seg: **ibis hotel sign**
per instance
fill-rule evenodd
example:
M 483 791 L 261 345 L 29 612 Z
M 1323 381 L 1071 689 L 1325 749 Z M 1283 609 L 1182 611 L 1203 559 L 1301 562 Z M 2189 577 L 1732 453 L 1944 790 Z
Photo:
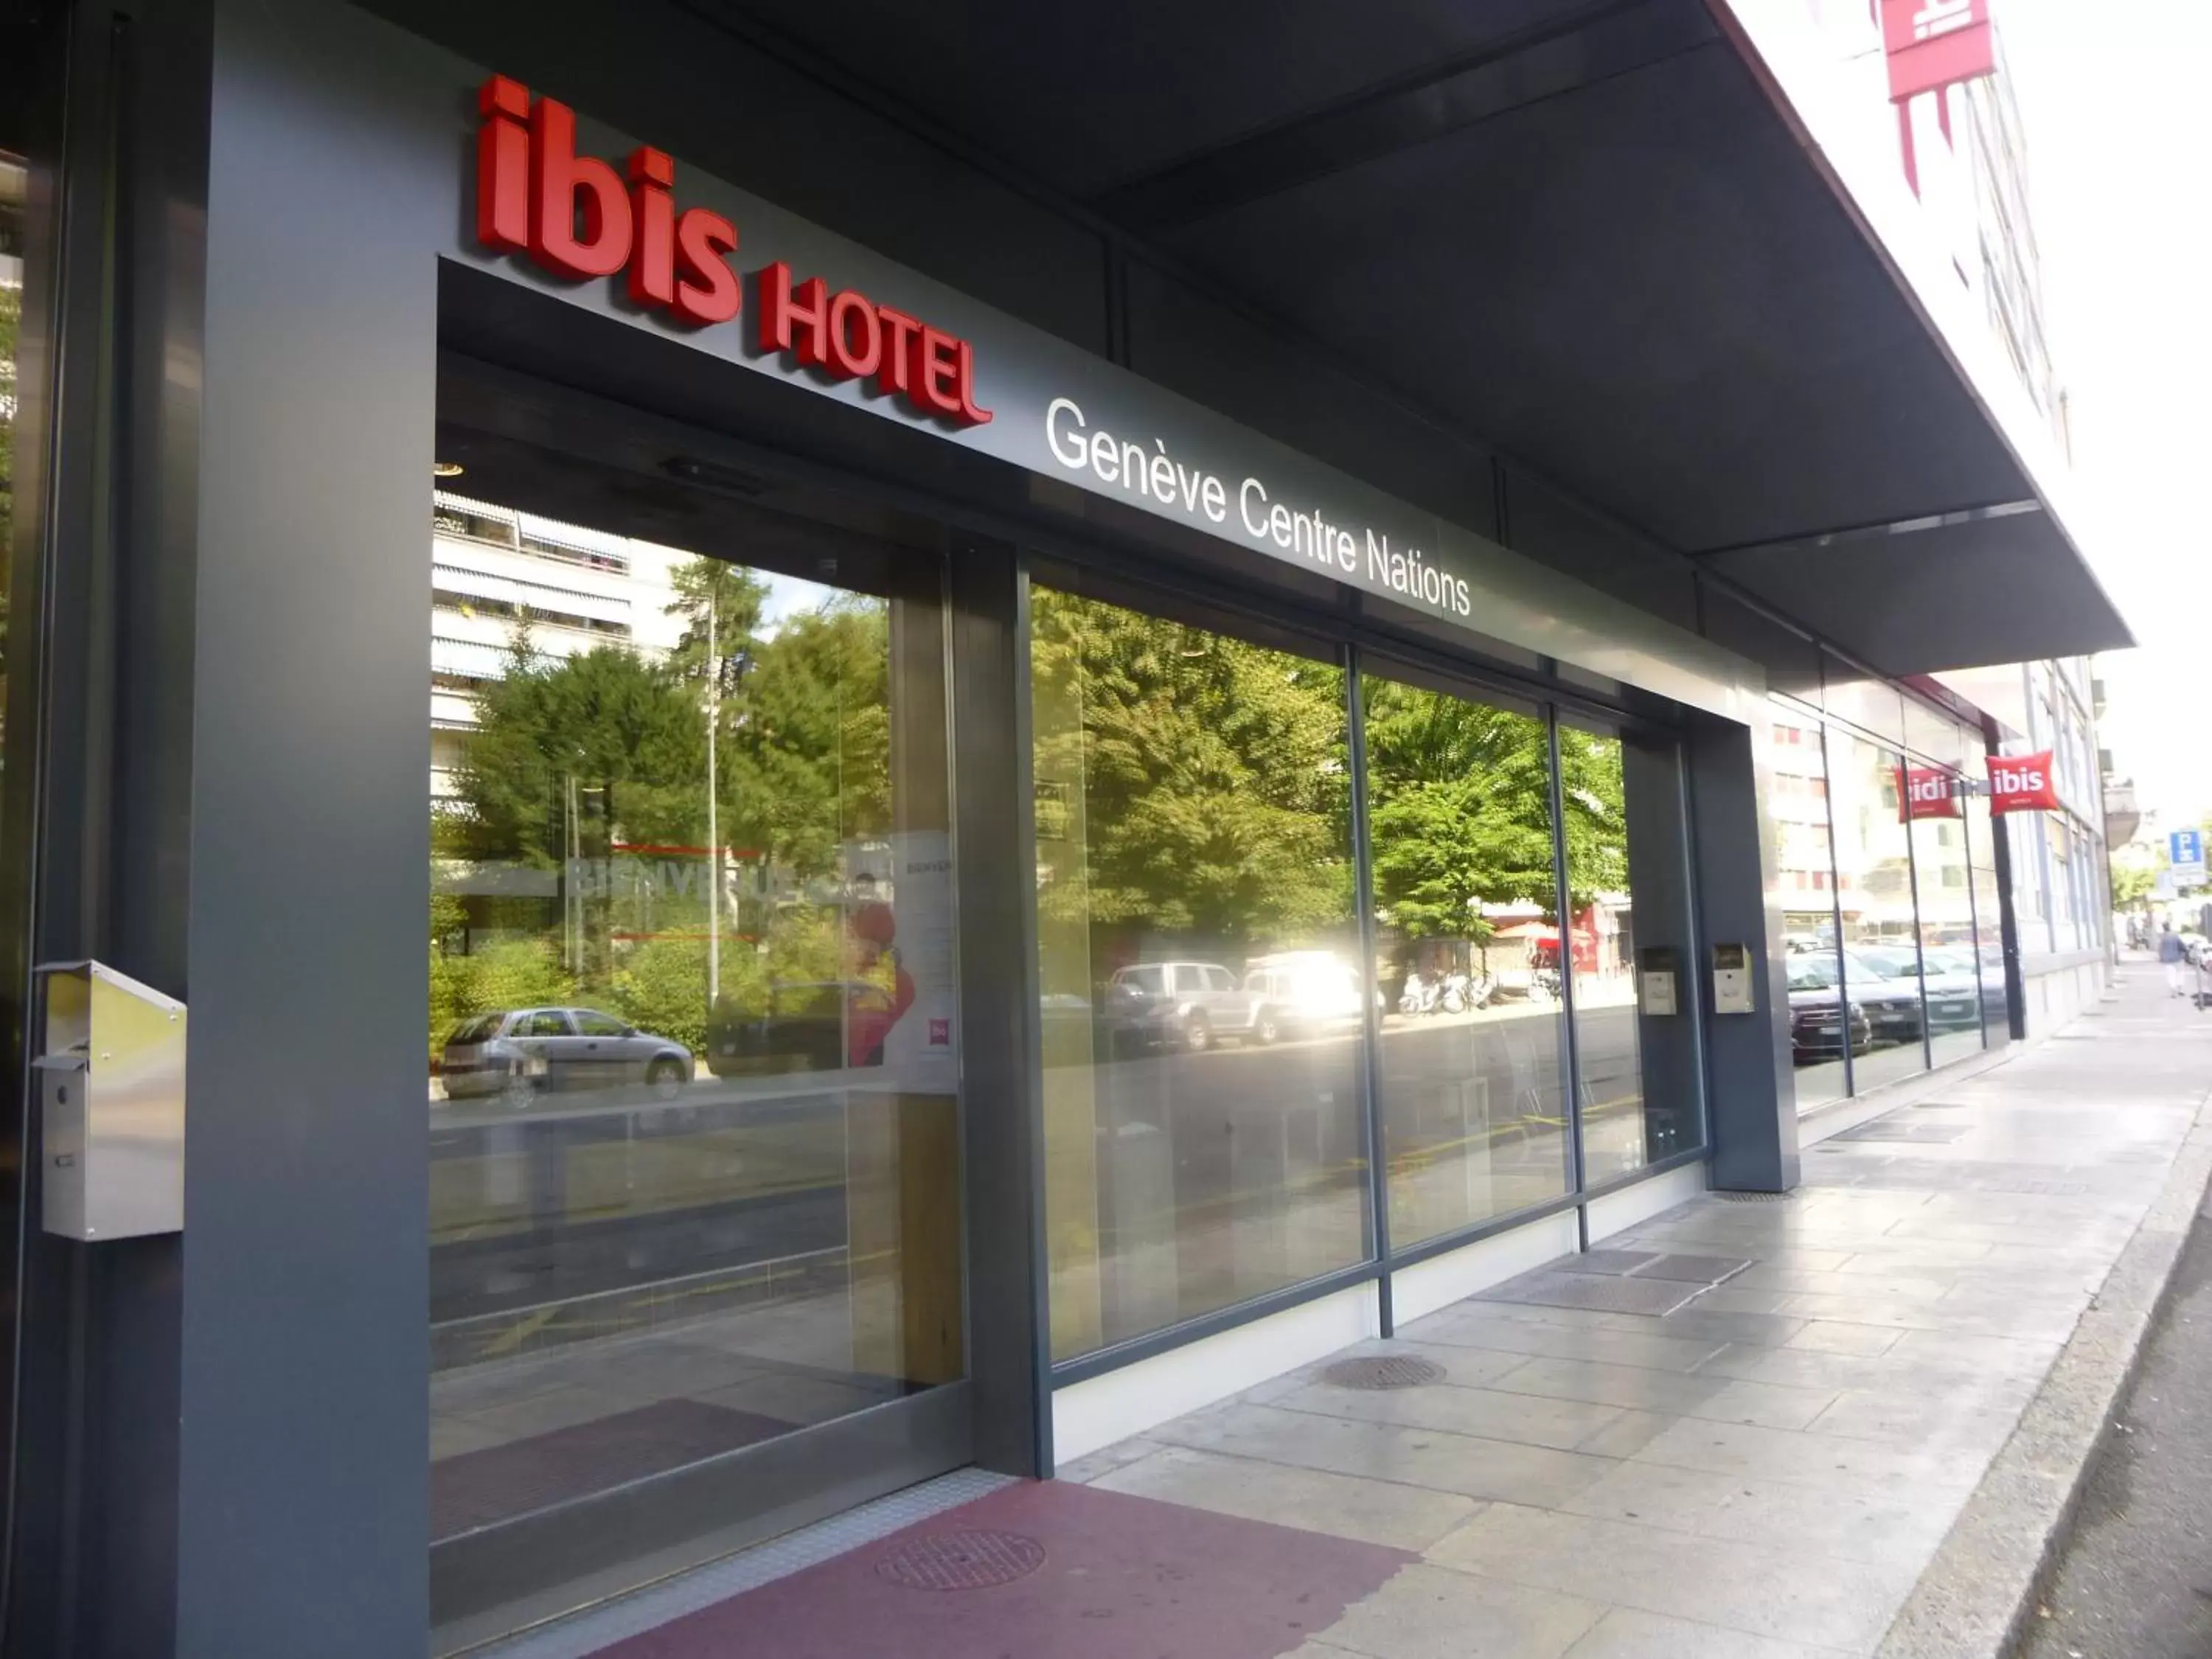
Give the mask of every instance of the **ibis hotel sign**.
M 1068 502 L 1103 498 L 1519 647 L 1740 719 L 1758 696 L 1754 675 L 1723 650 L 1285 446 L 1074 344 L 890 261 L 724 181 L 678 166 L 671 153 L 611 131 L 508 76 L 493 75 L 477 88 L 460 258 L 629 325 L 682 335 L 696 349 L 1079 490 Z

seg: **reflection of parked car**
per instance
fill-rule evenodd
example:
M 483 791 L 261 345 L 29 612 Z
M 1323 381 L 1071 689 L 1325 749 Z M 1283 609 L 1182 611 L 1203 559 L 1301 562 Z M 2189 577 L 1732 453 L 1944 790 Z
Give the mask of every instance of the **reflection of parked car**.
M 1107 988 L 1107 1018 L 1114 1042 L 1120 1048 L 1176 1047 L 1196 1053 L 1209 1048 L 1218 1036 L 1255 1037 L 1253 1003 L 1228 969 L 1217 963 L 1183 961 L 1139 964 L 1115 970 Z
M 643 1082 L 670 1097 L 693 1077 L 693 1058 L 685 1045 L 643 1031 L 597 1009 L 558 1007 L 486 1012 L 465 1022 L 449 1036 L 441 1056 L 441 1074 L 449 1099 L 504 1095 L 522 1104 L 536 1091 L 613 1087 Z
M 1863 947 L 1854 947 L 1842 952 L 1851 999 L 1863 1007 L 1870 1022 L 1875 1042 L 1887 1044 L 1917 1042 L 1921 1038 L 1923 1024 L 1920 988 L 1917 976 L 1899 978 L 1867 954 Z
M 1862 1053 L 1871 1044 L 1872 1029 L 1868 1015 L 1855 997 L 1845 1010 L 1833 956 L 1793 955 L 1789 961 L 1789 990 L 1793 1057 L 1799 1065 L 1841 1057 L 1847 1035 L 1852 1054 Z
M 1271 1042 L 1285 1035 L 1300 1036 L 1346 1032 L 1360 1026 L 1363 1018 L 1358 972 L 1334 951 L 1291 951 L 1254 959 L 1248 968 L 1243 988 L 1251 1005 L 1248 1018 L 1250 1032 L 1260 1042 Z
M 1924 991 L 1927 1027 L 1935 1034 L 1978 1027 L 1981 1021 L 1979 975 L 1958 971 L 1943 960 L 1941 947 L 1930 947 L 1924 951 L 1925 970 L 1923 974 L 1923 955 L 1908 946 L 1894 947 L 1860 947 L 1853 951 L 1853 959 L 1901 984 L 1911 984 Z M 1917 1022 L 1909 1036 L 1917 1038 L 1920 1032 Z
M 892 1010 L 891 994 L 883 988 L 865 981 L 781 981 L 770 986 L 766 1010 L 742 1012 L 727 1004 L 719 1005 L 708 1024 L 708 1054 L 718 1073 L 843 1069 L 848 1064 L 848 1019 L 854 1015 L 884 1018 Z
M 2002 1007 L 2004 994 L 2001 952 L 1993 971 L 1971 945 L 1957 945 L 1924 948 L 1930 1018 L 1936 1030 L 1973 1029 L 1984 1021 L 1985 1003 L 1993 1007 Z

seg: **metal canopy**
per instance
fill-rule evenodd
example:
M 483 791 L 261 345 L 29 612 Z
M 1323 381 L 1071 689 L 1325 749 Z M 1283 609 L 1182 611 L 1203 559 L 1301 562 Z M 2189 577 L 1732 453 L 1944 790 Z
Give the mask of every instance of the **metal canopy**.
M 829 0 L 779 14 L 775 27 L 805 51 L 1215 279 L 1382 383 L 1653 537 L 1692 556 L 1875 665 L 1898 674 L 2128 644 L 2127 629 L 2065 530 L 2046 511 L 1975 516 L 2039 497 L 2036 483 L 1741 54 L 1699 0 L 1230 0 L 1201 8 L 1162 0 L 1082 9 L 994 0 L 939 6 Z M 1918 530 L 1875 538 L 1838 533 L 1902 523 Z

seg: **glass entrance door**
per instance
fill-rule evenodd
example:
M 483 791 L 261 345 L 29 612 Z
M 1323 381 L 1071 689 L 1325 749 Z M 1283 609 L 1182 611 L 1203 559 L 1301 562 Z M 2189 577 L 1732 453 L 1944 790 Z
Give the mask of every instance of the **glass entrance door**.
M 438 1646 L 449 1649 L 966 1462 L 957 998 L 942 577 L 937 558 L 722 494 L 588 468 L 447 426 L 425 531 L 430 556 L 427 1085 L 429 1161 L 430 1513 Z

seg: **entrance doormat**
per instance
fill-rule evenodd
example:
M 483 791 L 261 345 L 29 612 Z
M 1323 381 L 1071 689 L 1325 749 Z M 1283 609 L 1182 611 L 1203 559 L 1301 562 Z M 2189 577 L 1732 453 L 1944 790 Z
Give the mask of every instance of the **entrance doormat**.
M 1047 1482 L 1014 1485 L 854 1551 L 603 1650 L 594 1659 L 842 1659 L 896 1655 L 898 1659 L 991 1659 L 1007 1655 L 1075 1659 L 1267 1659 L 1296 1649 L 1417 1557 L 1405 1552 L 1074 1485 Z

